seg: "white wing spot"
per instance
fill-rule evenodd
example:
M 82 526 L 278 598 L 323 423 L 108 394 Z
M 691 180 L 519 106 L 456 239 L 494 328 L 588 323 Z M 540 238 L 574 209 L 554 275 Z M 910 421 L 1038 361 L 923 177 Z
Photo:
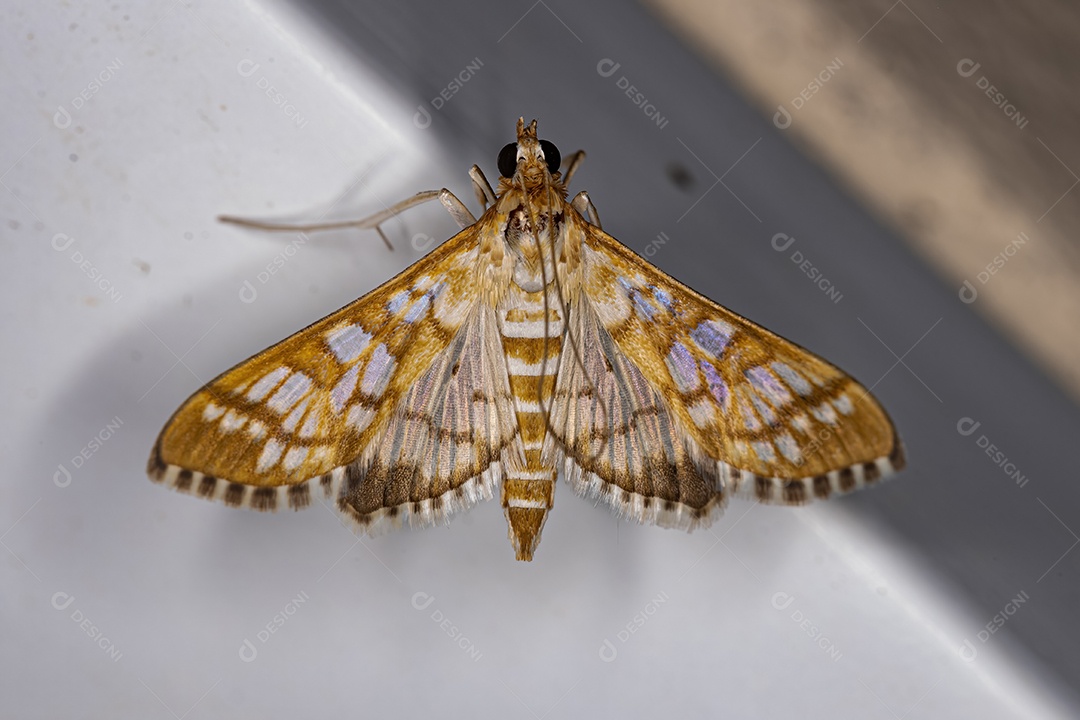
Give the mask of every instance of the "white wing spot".
M 812 388 L 809 382 L 796 371 L 786 364 L 778 361 L 772 363 L 770 367 L 775 372 L 798 394 L 802 396 L 806 396 L 812 394 Z
M 809 420 L 805 414 L 800 413 L 800 414 L 793 416 L 790 424 L 803 434 L 807 435 L 811 435 L 811 428 Z
M 669 312 L 673 314 L 675 313 L 675 308 L 672 295 L 661 287 L 654 286 L 650 286 L 653 292 L 653 295 L 657 302 Z
M 266 429 L 266 425 L 262 422 L 258 420 L 252 420 L 248 425 L 245 432 L 253 439 L 260 439 L 264 436 Z
M 311 400 L 310 396 L 299 403 L 286 418 L 282 425 L 285 430 L 292 433 L 303 416 Z
M 362 391 L 367 395 L 377 398 L 381 396 L 386 387 L 393 372 L 395 361 L 392 355 L 388 352 L 387 347 L 384 343 L 380 343 L 375 349 L 365 371 L 361 386 Z
M 772 444 L 767 441 L 754 441 L 752 444 L 755 454 L 764 462 L 768 463 L 772 463 L 776 461 L 776 455 Z
M 803 373 L 808 377 L 810 381 L 817 385 L 821 387 L 825 387 L 826 381 L 821 377 L 816 374 L 808 368 L 803 368 Z
M 425 293 L 432 288 L 431 295 L 438 295 L 448 284 L 444 281 L 445 275 L 441 275 L 437 278 L 433 278 L 428 275 L 424 275 L 417 280 L 412 289 L 415 293 Z
M 256 467 L 256 471 L 261 473 L 266 471 L 273 467 L 277 462 L 284 448 L 281 443 L 271 438 L 265 444 L 263 450 L 258 459 Z
M 354 391 L 359 374 L 359 365 L 354 365 L 342 377 L 335 385 L 332 389 L 330 395 L 330 402 L 331 406 L 335 412 L 340 413 L 348 403 Z
M 754 412 L 747 403 L 743 402 L 740 405 L 746 427 L 750 432 L 755 432 L 761 429 L 761 424 Z
M 811 409 L 811 415 L 820 422 L 831 425 L 836 425 L 838 419 L 835 410 L 827 401 L 820 405 Z
M 326 339 L 331 350 L 340 362 L 349 363 L 357 359 L 369 343 L 372 336 L 364 331 L 359 324 L 350 324 L 337 329 L 327 334 Z
M 216 420 L 219 417 L 225 412 L 225 408 L 219 406 L 212 402 L 209 402 L 205 407 L 203 413 L 203 419 L 209 422 Z
M 755 392 L 750 391 L 748 394 L 755 409 L 766 424 L 771 425 L 776 424 L 776 416 L 771 407 Z
M 409 300 L 410 294 L 408 291 L 399 291 L 387 304 L 387 311 L 392 315 L 396 314 L 405 304 Z
M 670 374 L 678 390 L 682 393 L 690 393 L 700 385 L 698 369 L 696 362 L 686 347 L 676 341 L 664 359 Z
M 427 294 L 433 301 L 438 298 L 449 285 L 443 278 L 441 275 L 438 281 L 428 289 Z M 419 289 L 419 282 L 416 287 Z
M 791 463 L 797 465 L 801 464 L 802 460 L 802 454 L 798 444 L 790 434 L 785 432 L 776 437 L 776 444 L 783 456 Z
M 308 414 L 300 431 L 300 436 L 303 438 L 308 438 L 313 436 L 317 432 L 320 417 L 320 413 L 316 410 L 314 410 Z
M 287 379 L 267 402 L 267 406 L 279 413 L 285 413 L 307 393 L 311 386 L 311 379 L 303 373 L 296 372 Z
M 220 424 L 221 431 L 225 433 L 231 432 L 237 430 L 243 426 L 247 419 L 244 415 L 238 413 L 231 409 L 223 417 Z
M 849 397 L 848 397 L 846 393 L 841 395 L 833 401 L 833 404 L 839 412 L 845 415 L 851 415 L 854 411 L 854 407 Z
M 710 426 L 715 422 L 716 416 L 716 412 L 714 404 L 707 399 L 703 399 L 688 407 L 688 411 L 695 425 L 700 428 L 706 428 Z
M 775 407 L 782 407 L 793 400 L 789 392 L 768 369 L 759 366 L 748 369 L 745 374 L 754 388 L 771 404 Z
M 415 322 L 426 314 L 430 306 L 430 299 L 427 295 L 423 295 L 410 307 L 404 317 L 404 321 L 411 324 Z
M 727 386 L 715 368 L 707 360 L 700 360 L 699 364 L 709 390 L 718 406 L 722 409 L 726 409 L 729 393 Z
M 259 402 L 291 372 L 291 368 L 283 366 L 272 371 L 258 380 L 250 389 L 247 393 L 246 397 L 250 402 Z
M 632 286 L 624 277 L 620 277 L 616 280 L 630 298 L 634 306 L 635 312 L 639 319 L 645 322 L 652 322 L 658 310 L 641 291 L 640 287 Z
M 362 432 L 369 425 L 375 414 L 374 408 L 357 403 L 350 406 L 347 416 L 347 422 L 358 432 Z
M 302 464 L 308 453 L 308 447 L 291 447 L 286 453 L 282 463 L 286 471 L 290 471 L 294 470 Z
M 692 338 L 702 351 L 715 358 L 720 358 L 730 342 L 735 332 L 735 328 L 730 324 L 722 320 L 710 320 L 700 322 L 690 334 Z

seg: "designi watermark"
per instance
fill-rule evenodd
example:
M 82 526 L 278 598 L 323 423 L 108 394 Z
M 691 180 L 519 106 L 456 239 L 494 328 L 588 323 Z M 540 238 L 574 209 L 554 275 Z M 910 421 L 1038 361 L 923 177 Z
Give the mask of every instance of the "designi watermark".
M 97 266 L 91 261 L 77 248 L 71 249 L 76 239 L 64 233 L 57 233 L 52 238 L 51 245 L 55 251 L 65 254 L 95 286 L 103 292 L 105 296 L 117 304 L 122 298 L 122 294 Z
M 483 655 L 476 645 L 436 606 L 431 612 L 429 617 L 462 651 L 466 655 L 475 662 L 479 662 Z M 426 611 L 435 601 L 435 596 L 423 591 L 418 591 L 412 596 L 411 603 L 414 608 L 419 611 Z
M 71 612 L 70 619 L 77 624 L 82 631 L 114 662 L 118 662 L 124 654 L 116 646 L 91 619 L 84 614 L 82 610 L 76 607 Z M 58 611 L 66 611 L 75 601 L 75 596 L 63 591 L 58 591 L 52 596 L 51 605 Z
M 773 118 L 774 125 L 779 129 L 783 130 L 789 128 L 793 121 L 793 113 L 802 109 L 839 71 L 845 65 L 839 57 L 835 57 L 797 94 L 790 101 L 790 112 L 785 104 L 780 104 Z
M 976 87 L 984 92 L 984 93 L 996 107 L 1000 108 L 1004 115 L 1011 120 L 1020 129 L 1025 129 L 1029 121 L 1004 94 L 984 75 L 980 75 L 976 81 Z M 969 58 L 964 58 L 957 63 L 957 72 L 961 77 L 969 78 L 975 75 L 982 65 Z
M 265 269 L 256 274 L 256 279 L 260 285 L 265 285 L 283 268 L 287 260 L 295 255 L 301 246 L 305 245 L 309 239 L 305 233 L 301 232 L 296 239 L 289 243 L 266 265 Z M 257 300 L 258 292 L 255 286 L 249 279 L 245 279 L 238 293 L 240 300 L 247 304 L 253 303 Z
M 615 83 L 617 88 L 630 99 L 633 104 L 641 110 L 646 117 L 652 120 L 658 129 L 665 129 L 669 121 L 665 116 L 661 115 L 655 105 L 633 84 L 623 75 L 620 75 Z M 614 75 L 619 69 L 621 64 L 609 58 L 603 58 L 598 63 L 596 68 L 599 75 L 604 78 L 608 78 Z
M 986 435 L 980 434 L 975 441 L 977 446 L 993 461 L 995 465 L 1001 468 L 1009 478 L 1013 480 L 1018 487 L 1022 488 L 1028 483 L 1028 479 L 1006 455 L 1003 451 L 990 441 Z M 960 435 L 968 437 L 973 435 L 982 424 L 970 417 L 962 417 L 957 424 L 957 430 Z
M 118 429 L 124 425 L 123 421 L 119 416 L 115 416 L 104 425 L 70 460 L 71 467 L 78 470 L 111 439 Z M 72 472 L 64 463 L 60 463 L 54 475 L 54 483 L 57 487 L 65 488 L 70 485 L 73 477 Z
M 670 240 L 666 233 L 661 231 L 648 245 L 646 245 L 643 251 L 647 257 L 652 257 L 657 253 L 659 248 L 667 244 Z
M 293 125 L 299 129 L 306 127 L 308 120 L 279 88 L 275 85 L 264 75 L 260 75 L 256 80 L 256 87 L 264 92 L 273 104 L 280 109 L 283 114 L 292 121 Z M 237 63 L 236 70 L 241 77 L 247 79 L 254 75 L 262 65 L 246 57 Z
M 788 257 L 799 269 L 805 275 L 836 305 L 842 300 L 843 296 L 832 282 L 798 249 L 793 249 Z M 777 233 L 772 237 L 771 244 L 774 250 L 778 252 L 785 252 L 796 242 L 796 238 L 785 233 Z
M 483 62 L 478 56 L 469 61 L 429 102 L 435 112 L 439 111 L 457 94 L 463 89 L 464 85 L 474 78 L 484 66 Z M 417 111 L 414 115 L 413 122 L 416 127 L 422 130 L 427 129 L 432 123 L 432 115 L 424 104 L 417 105 Z
M 98 74 L 94 76 L 82 90 L 70 100 L 70 111 L 66 105 L 59 105 L 53 119 L 53 124 L 59 129 L 64 130 L 71 126 L 73 116 L 72 113 L 81 110 L 89 100 L 102 90 L 105 84 L 112 80 L 123 65 L 122 61 L 117 57 L 108 63 Z
M 839 661 L 843 655 L 837 646 L 825 635 L 823 630 L 807 617 L 800 608 L 796 607 L 790 612 L 790 617 L 809 638 L 830 658 L 835 662 Z M 771 597 L 771 604 L 777 611 L 785 611 L 792 606 L 796 599 L 794 595 L 783 591 L 778 591 Z
M 1016 596 L 1006 603 L 1002 610 L 994 615 L 976 635 L 976 638 L 981 645 L 987 643 L 995 633 L 999 631 L 1018 611 L 1020 607 L 1030 599 L 1026 591 L 1021 590 Z M 963 644 L 958 649 L 959 656 L 968 663 L 975 660 L 978 654 L 977 646 L 969 639 L 965 639 Z
M 666 592 L 661 591 L 638 611 L 631 618 L 616 634 L 616 638 L 621 645 L 629 641 L 632 636 L 644 627 L 649 620 L 658 612 L 661 606 L 667 603 L 670 599 Z M 607 663 L 613 662 L 618 657 L 618 648 L 609 638 L 605 638 L 600 645 L 598 653 L 601 660 Z
M 1014 240 L 1009 243 L 977 274 L 976 278 L 980 285 L 985 285 L 996 275 L 1017 252 L 1019 248 L 1027 244 L 1029 238 L 1026 233 L 1020 232 Z M 967 304 L 973 303 L 978 298 L 978 288 L 966 278 L 958 292 L 961 301 Z
M 305 591 L 301 591 L 287 603 L 282 610 L 274 615 L 255 635 L 261 646 L 265 645 L 277 631 L 281 629 L 292 616 L 296 614 L 300 606 L 310 599 Z M 251 642 L 249 638 L 245 638 L 238 650 L 239 657 L 244 662 L 253 662 L 257 657 L 259 651 L 255 644 Z
M 413 235 L 411 242 L 413 249 L 419 252 L 425 252 L 436 242 L 435 238 L 425 233 L 418 233 Z

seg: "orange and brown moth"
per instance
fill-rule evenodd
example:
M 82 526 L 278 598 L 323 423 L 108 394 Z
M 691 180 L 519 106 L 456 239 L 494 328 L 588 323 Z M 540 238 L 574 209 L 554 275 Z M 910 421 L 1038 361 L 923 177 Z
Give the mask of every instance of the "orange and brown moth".
M 579 494 L 603 499 L 625 518 L 689 530 L 711 523 L 732 494 L 776 504 L 799 504 L 862 487 L 903 467 L 903 448 L 885 411 L 865 388 L 833 365 L 713 302 L 660 271 L 603 231 L 595 208 L 584 191 L 567 201 L 567 186 L 584 153 L 571 155 L 560 173 L 560 152 L 521 119 L 515 141 L 500 152 L 497 193 L 475 165 L 470 174 L 484 214 L 477 220 L 449 190 L 426 192 L 366 220 L 295 228 L 227 219 L 267 229 L 373 228 L 410 206 L 438 197 L 464 229 L 386 284 L 219 376 L 189 398 L 169 420 L 151 452 L 149 476 L 177 490 L 261 510 L 305 507 L 321 494 L 365 532 L 402 524 L 432 525 L 500 491 L 517 560 L 531 560 L 552 502 L 559 472 Z

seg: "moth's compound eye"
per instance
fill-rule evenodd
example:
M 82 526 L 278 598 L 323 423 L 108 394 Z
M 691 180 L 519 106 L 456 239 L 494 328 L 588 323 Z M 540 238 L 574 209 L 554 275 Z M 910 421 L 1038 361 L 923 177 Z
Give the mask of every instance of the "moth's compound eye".
M 544 155 L 547 167 L 550 173 L 554 174 L 559 170 L 561 162 L 561 156 L 559 150 L 552 142 L 545 140 L 540 140 L 539 143 Z
M 511 178 L 516 171 L 517 163 L 517 142 L 505 145 L 499 153 L 497 163 L 499 171 L 502 177 Z

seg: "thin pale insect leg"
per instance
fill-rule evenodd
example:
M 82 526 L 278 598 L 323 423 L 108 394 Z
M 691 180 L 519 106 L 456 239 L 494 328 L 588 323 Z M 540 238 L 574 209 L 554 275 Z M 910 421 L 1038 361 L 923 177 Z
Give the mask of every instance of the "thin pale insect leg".
M 438 196 L 441 202 L 462 229 L 476 223 L 476 219 L 468 208 L 451 192 L 448 189 L 444 188 L 438 191 Z
M 575 196 L 571 202 L 571 206 L 581 214 L 587 217 L 590 223 L 601 229 L 602 227 L 597 209 L 589 197 L 586 191 L 581 191 Z
M 473 190 L 481 207 L 484 211 L 489 205 L 494 204 L 496 197 L 494 192 L 482 171 L 478 166 L 474 164 L 469 171 L 469 175 L 473 182 Z
M 219 221 L 245 227 L 274 232 L 311 232 L 345 228 L 374 229 L 392 252 L 393 246 L 382 231 L 380 225 L 387 220 L 413 207 L 441 196 L 441 191 L 424 191 L 402 201 L 378 213 L 356 220 L 306 224 L 296 224 L 265 222 L 225 215 L 219 216 Z
M 297 224 L 266 222 L 225 215 L 219 216 L 219 221 L 260 230 L 276 232 L 311 232 L 347 228 L 374 229 L 389 249 L 393 250 L 392 245 L 381 229 L 381 224 L 403 212 L 438 197 L 461 228 L 475 223 L 475 219 L 465 205 L 448 190 L 444 188 L 438 191 L 423 191 L 375 214 L 355 220 L 307 224 Z
M 376 228 L 387 220 L 411 208 L 439 197 L 442 191 L 423 191 L 384 210 L 364 218 L 354 220 L 307 224 L 293 224 L 258 221 L 226 215 L 219 216 L 218 221 L 268 231 L 312 232 L 316 231 L 348 228 L 369 229 Z
M 565 172 L 562 176 L 562 182 L 568 187 L 572 177 L 585 158 L 586 154 L 583 150 L 579 150 L 574 153 L 565 159 L 563 164 L 567 168 Z

